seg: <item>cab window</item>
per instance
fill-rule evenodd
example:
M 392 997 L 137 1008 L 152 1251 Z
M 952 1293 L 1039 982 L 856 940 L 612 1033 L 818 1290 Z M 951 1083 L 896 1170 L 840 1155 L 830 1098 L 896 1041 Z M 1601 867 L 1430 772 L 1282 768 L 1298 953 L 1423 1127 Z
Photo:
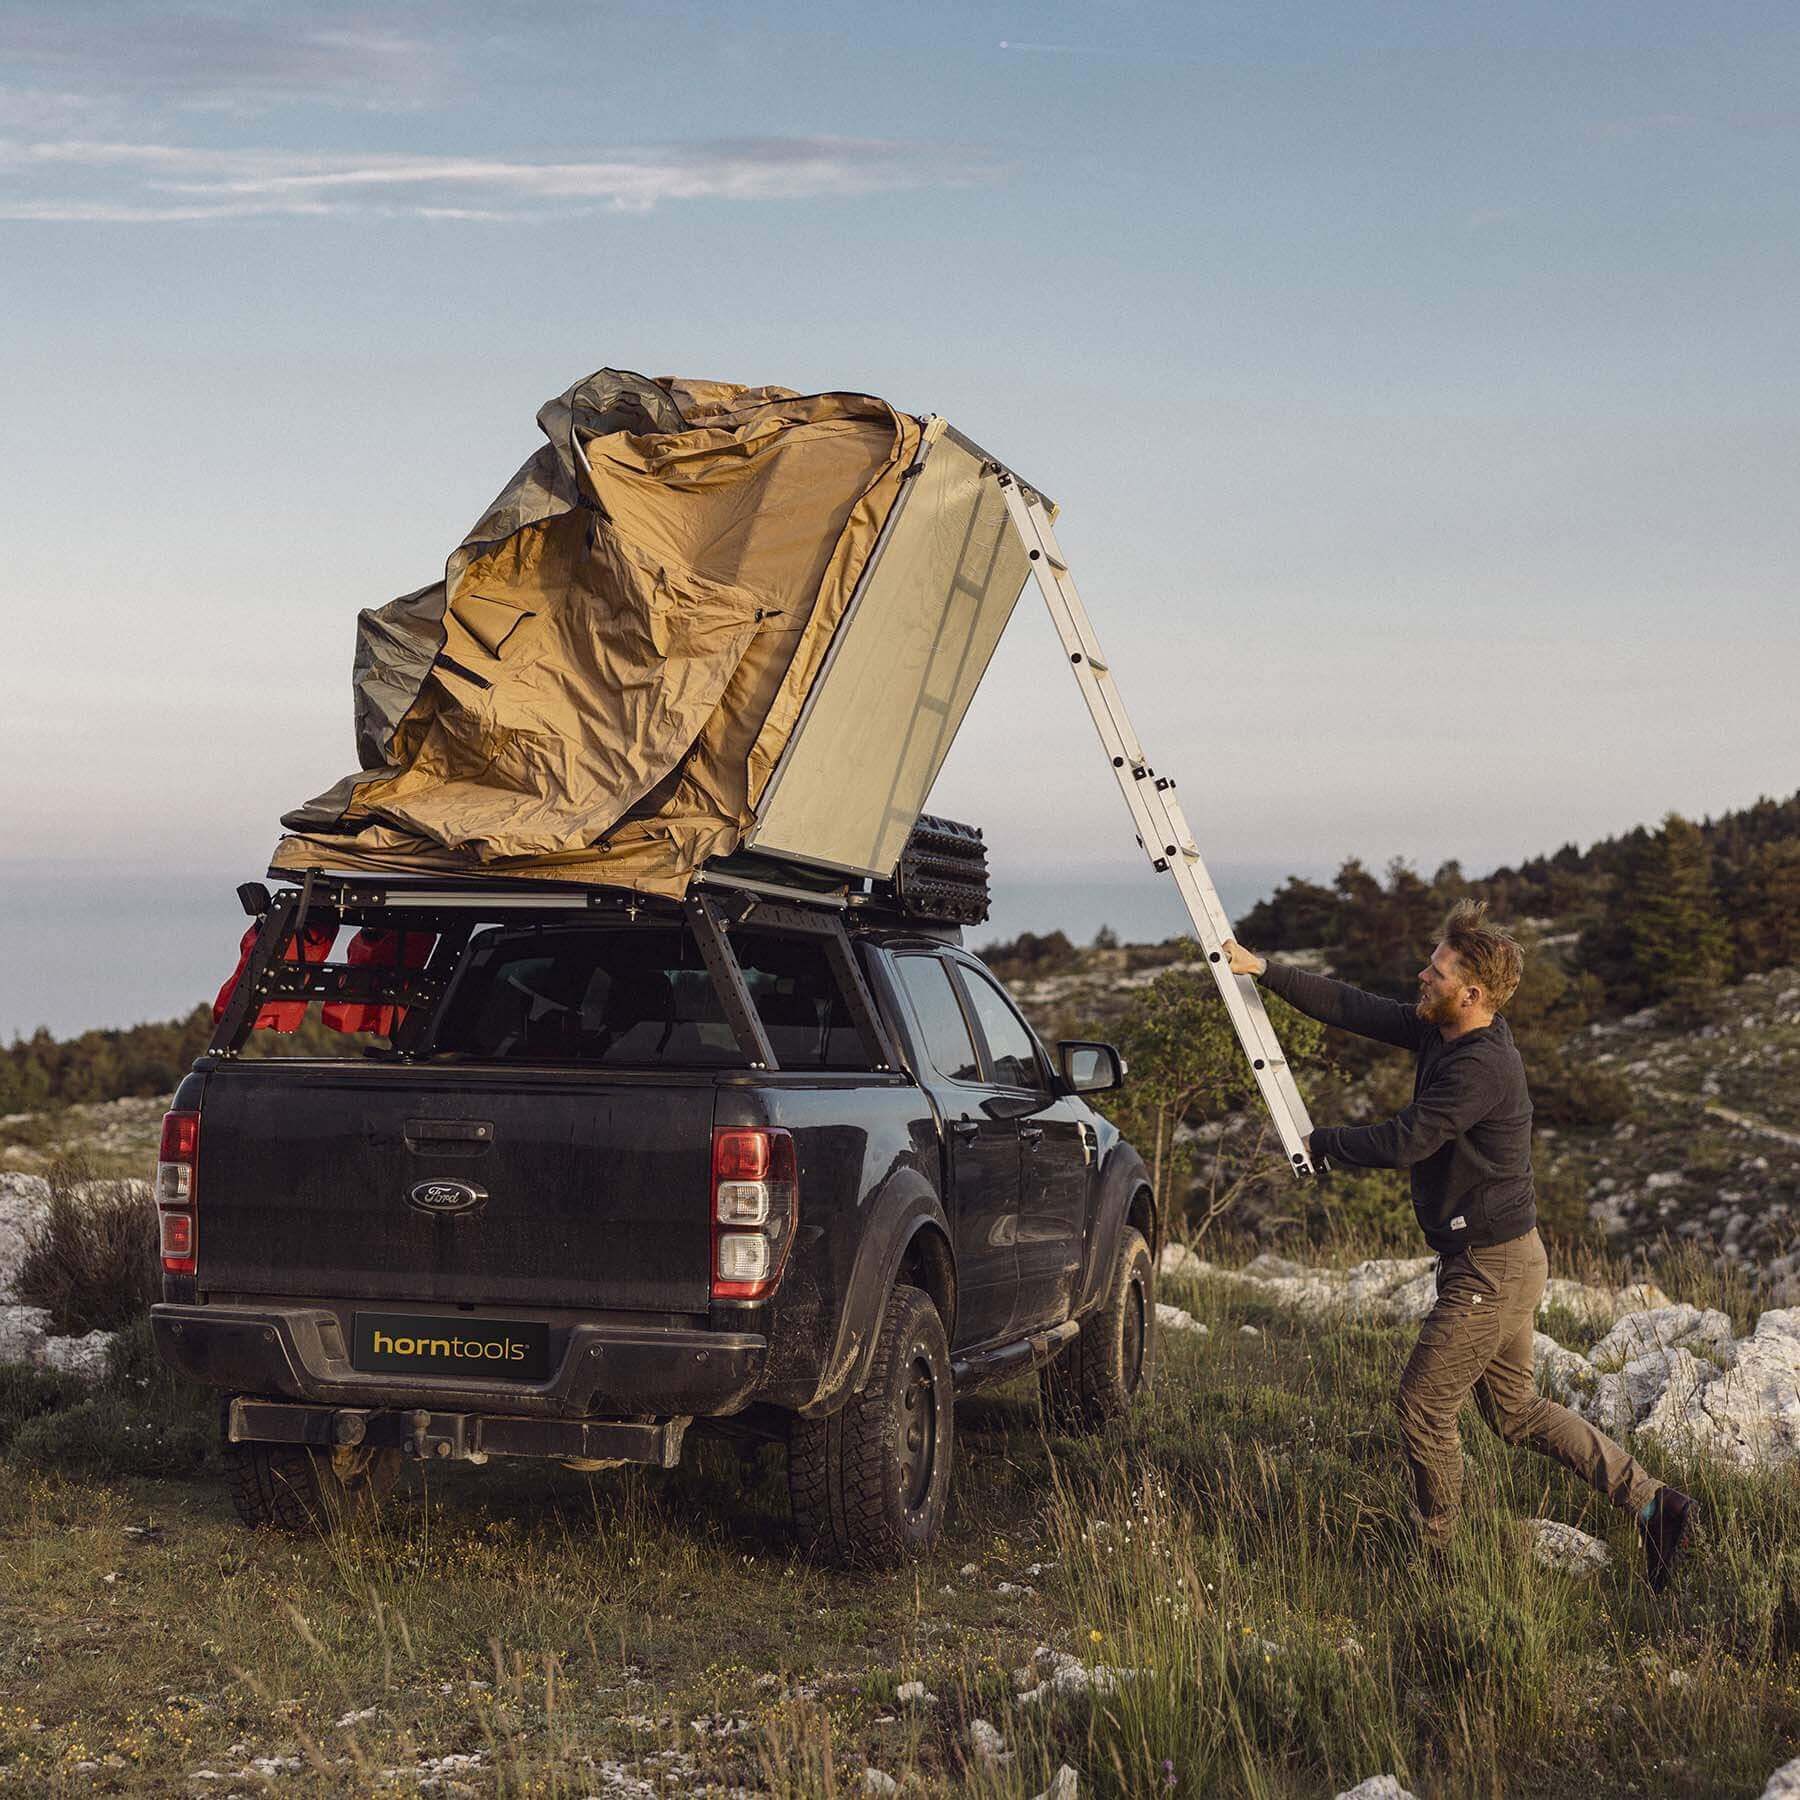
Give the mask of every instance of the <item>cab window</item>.
M 895 968 L 917 1020 L 926 1056 L 938 1073 L 953 1081 L 980 1083 L 982 1075 L 970 1031 L 947 970 L 937 957 L 929 955 L 902 955 L 895 957 Z
M 1009 1000 L 989 978 L 968 965 L 959 965 L 961 978 L 989 1050 L 995 1085 L 1036 1089 L 1043 1084 L 1034 1036 Z

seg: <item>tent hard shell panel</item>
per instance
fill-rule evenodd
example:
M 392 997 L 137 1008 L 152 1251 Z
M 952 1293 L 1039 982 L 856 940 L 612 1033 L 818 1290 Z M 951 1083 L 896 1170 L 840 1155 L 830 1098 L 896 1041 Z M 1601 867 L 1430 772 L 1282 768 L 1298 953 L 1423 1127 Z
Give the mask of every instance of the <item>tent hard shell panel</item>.
M 926 429 L 923 457 L 874 552 L 811 696 L 758 808 L 745 843 L 763 853 L 861 875 L 891 876 L 1030 572 L 1025 548 L 1010 524 L 995 465 L 935 419 Z

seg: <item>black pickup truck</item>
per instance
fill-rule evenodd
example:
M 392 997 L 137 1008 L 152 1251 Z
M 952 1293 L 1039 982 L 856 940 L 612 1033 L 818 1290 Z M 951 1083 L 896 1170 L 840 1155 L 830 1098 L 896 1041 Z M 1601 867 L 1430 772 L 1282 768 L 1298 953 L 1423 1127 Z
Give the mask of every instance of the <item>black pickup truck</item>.
M 494 880 L 395 882 L 321 875 L 286 890 L 243 889 L 254 923 L 212 1044 L 174 1096 L 157 1172 L 165 1277 L 154 1337 L 169 1365 L 225 1392 L 236 1501 L 247 1524 L 303 1529 L 377 1502 L 402 1460 L 548 1456 L 585 1469 L 630 1461 L 673 1467 L 689 1427 L 785 1441 L 797 1531 L 809 1551 L 864 1566 L 893 1565 L 932 1546 L 950 1490 L 955 1394 L 1037 1368 L 1046 1406 L 1070 1428 L 1095 1428 L 1123 1414 L 1150 1379 L 1158 1222 L 1141 1159 L 1081 1095 L 1117 1084 L 1123 1068 L 1109 1045 L 1062 1042 L 1052 1055 L 954 929 L 866 895 L 820 896 L 752 878 L 703 878 L 684 902 Z M 248 1032 L 314 1002 L 348 1034 L 341 1058 L 244 1057 Z

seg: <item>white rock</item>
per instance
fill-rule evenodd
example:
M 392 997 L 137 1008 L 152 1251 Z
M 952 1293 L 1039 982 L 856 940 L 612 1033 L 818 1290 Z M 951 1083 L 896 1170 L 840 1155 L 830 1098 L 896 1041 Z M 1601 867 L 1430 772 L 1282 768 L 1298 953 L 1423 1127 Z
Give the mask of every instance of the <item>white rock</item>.
M 1678 1451 L 1711 1456 L 1744 1469 L 1788 1465 L 1800 1460 L 1800 1309 L 1775 1309 L 1763 1314 L 1751 1336 L 1738 1342 L 1730 1369 L 1719 1369 L 1680 1349 L 1669 1353 L 1669 1378 L 1663 1392 L 1638 1428 L 1645 1438 Z
M 43 1177 L 11 1172 L 0 1173 L 0 1301 L 9 1296 L 32 1233 L 42 1218 L 49 1201 L 49 1185 Z
M 912 1680 L 900 1684 L 895 1691 L 895 1699 L 903 1705 L 936 1705 L 937 1697 L 927 1689 L 922 1681 Z
M 1595 1370 L 1582 1355 L 1561 1345 L 1544 1332 L 1533 1331 L 1533 1362 L 1534 1374 L 1541 1389 L 1564 1405 L 1571 1405 L 1576 1397 L 1592 1391 L 1596 1382 Z
M 1389 1319 L 1403 1323 L 1416 1322 L 1426 1317 L 1435 1305 L 1437 1297 L 1435 1272 L 1428 1271 L 1393 1290 L 1383 1301 L 1383 1310 Z
M 0 1362 L 21 1363 L 36 1367 L 42 1364 L 50 1317 L 46 1309 L 16 1304 L 0 1305 Z
M 51 1336 L 44 1340 L 41 1353 L 42 1367 L 97 1381 L 105 1373 L 107 1354 L 115 1336 L 112 1332 L 95 1331 L 79 1337 Z
M 979 1566 L 975 1563 L 971 1562 L 963 1565 L 959 1571 L 960 1578 L 967 1579 L 976 1577 L 979 1573 Z
M 1246 1324 L 1239 1328 L 1241 1335 L 1254 1338 L 1262 1336 L 1258 1327 Z
M 1336 1800 L 1418 1800 L 1409 1790 L 1403 1788 L 1395 1776 L 1385 1773 L 1366 1778 L 1351 1789 L 1343 1791 L 1336 1796 Z
M 1403 1291 L 1433 1277 L 1436 1258 L 1428 1256 L 1412 1259 L 1372 1259 L 1355 1265 L 1347 1272 L 1344 1289 L 1345 1302 L 1353 1309 L 1362 1308 L 1385 1313 L 1391 1311 L 1391 1302 Z
M 1071 1765 L 1061 1764 L 1058 1768 L 1046 1790 L 1036 1796 L 1034 1800 L 1079 1800 L 1080 1789 L 1078 1772 Z
M 1590 1574 L 1605 1568 L 1611 1562 L 1611 1552 L 1603 1542 L 1569 1525 L 1540 1517 L 1527 1522 L 1533 1558 L 1544 1566 L 1577 1574 Z
M 1209 1327 L 1204 1323 L 1196 1320 L 1187 1311 L 1165 1302 L 1157 1302 L 1155 1309 L 1156 1321 L 1159 1329 L 1196 1334 L 1203 1337 L 1209 1334 Z
M 893 1776 L 877 1768 L 865 1767 L 863 1774 L 863 1789 L 866 1794 L 887 1796 L 899 1793 L 899 1784 Z
M 972 1750 L 977 1760 L 988 1766 L 1003 1765 L 1012 1760 L 1012 1753 L 1007 1750 L 1001 1733 L 986 1719 L 976 1718 L 969 1723 L 968 1734 Z
M 1241 1272 L 1246 1278 L 1263 1280 L 1288 1278 L 1303 1279 L 1310 1278 L 1319 1272 L 1308 1266 L 1276 1255 L 1270 1252 L 1261 1252 L 1246 1265 Z
M 1719 1310 L 1700 1310 L 1688 1304 L 1674 1303 L 1624 1314 L 1587 1354 L 1590 1364 L 1602 1370 L 1618 1370 L 1634 1359 L 1655 1351 L 1684 1347 L 1695 1350 L 1706 1349 L 1722 1356 L 1733 1342 L 1729 1318 Z
M 1618 1313 L 1649 1311 L 1671 1304 L 1671 1297 L 1654 1282 L 1641 1282 L 1628 1285 L 1616 1291 L 1614 1301 Z
M 1123 1683 L 1135 1677 L 1137 1670 L 1084 1664 L 1076 1656 L 1041 1646 L 1034 1653 L 1033 1663 L 1039 1684 L 1019 1694 L 1020 1704 L 1037 1704 L 1052 1699 L 1091 1695 L 1104 1698 L 1114 1695 Z M 1028 1671 L 1015 1672 L 1014 1681 L 1018 1686 L 1020 1675 Z
M 1760 1800 L 1800 1800 L 1800 1758 L 1796 1758 L 1771 1773 Z
M 1203 1260 L 1185 1245 L 1170 1243 L 1163 1248 L 1158 1260 L 1159 1273 L 1169 1277 L 1195 1279 L 1218 1272 L 1213 1265 Z

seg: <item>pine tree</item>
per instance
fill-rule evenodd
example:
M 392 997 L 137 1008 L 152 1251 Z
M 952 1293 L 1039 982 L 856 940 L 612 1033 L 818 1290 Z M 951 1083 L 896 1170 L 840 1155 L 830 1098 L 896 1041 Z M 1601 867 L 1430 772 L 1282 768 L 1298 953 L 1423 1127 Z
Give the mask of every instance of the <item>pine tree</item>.
M 1712 879 L 1710 854 L 1698 826 L 1672 813 L 1629 872 L 1629 886 L 1620 898 L 1625 934 L 1640 992 L 1649 1002 L 1675 998 L 1691 1008 L 1702 1009 L 1726 977 L 1730 963 L 1731 940 Z

